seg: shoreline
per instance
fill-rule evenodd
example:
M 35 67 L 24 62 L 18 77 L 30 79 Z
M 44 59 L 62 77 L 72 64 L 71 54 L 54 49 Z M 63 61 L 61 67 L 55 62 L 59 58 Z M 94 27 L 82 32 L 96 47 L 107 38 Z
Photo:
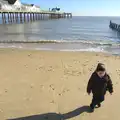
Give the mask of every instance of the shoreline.
M 111 54 L 111 53 L 115 55 L 120 55 L 120 48 L 119 44 L 115 43 L 117 42 L 107 41 L 89 41 L 81 40 L 76 41 L 72 40 L 74 41 L 58 40 L 41 40 L 39 41 L 28 41 L 24 42 L 24 41 L 19 42 L 21 41 L 16 41 L 16 43 L 12 42 L 8 43 L 6 42 L 0 43 L 0 48 L 16 48 L 30 50 L 38 50 L 55 51 L 73 51 L 80 52 L 78 51 L 97 52 L 101 52 Z
M 0 48 L 12 48 L 10 49 L 17 48 L 27 50 L 39 50 L 54 51 L 74 51 L 78 52 L 85 51 L 90 52 L 88 51 L 93 52 L 99 52 L 117 55 L 120 55 L 120 51 L 119 46 L 111 46 L 104 44 L 106 45 L 97 45 L 90 43 L 91 44 L 87 43 L 76 43 L 76 42 L 71 43 L 67 42 L 69 43 L 38 43 L 40 44 L 34 43 L 15 43 L 11 44 L 7 43 L 2 43 L 0 44 Z
M 80 53 L 84 54 L 83 53 L 87 54 L 100 55 L 98 54 L 102 55 L 109 56 L 119 57 L 120 55 L 118 54 L 113 54 L 106 52 L 101 52 L 97 51 L 99 52 L 95 51 L 83 51 L 77 50 L 79 51 L 71 50 L 66 51 L 68 50 L 57 50 L 47 49 L 49 50 L 45 49 L 34 49 L 30 48 L 32 49 L 22 48 L 13 48 L 15 47 L 11 48 L 12 47 L 8 48 L 0 48 L 0 51 L 9 51 L 7 50 L 12 51 L 17 51 L 21 52 L 19 51 L 26 52 L 46 52 L 50 53 L 48 52 L 52 53 L 50 52 L 59 53 L 77 53 L 75 54 L 79 53 L 82 54 Z

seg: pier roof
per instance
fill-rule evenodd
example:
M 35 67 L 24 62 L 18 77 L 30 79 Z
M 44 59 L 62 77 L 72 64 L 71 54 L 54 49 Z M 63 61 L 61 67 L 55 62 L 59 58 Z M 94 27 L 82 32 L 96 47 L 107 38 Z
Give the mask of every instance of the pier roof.
M 31 7 L 35 6 L 35 7 L 39 8 L 41 7 L 34 4 L 30 4 L 22 3 L 22 5 Z

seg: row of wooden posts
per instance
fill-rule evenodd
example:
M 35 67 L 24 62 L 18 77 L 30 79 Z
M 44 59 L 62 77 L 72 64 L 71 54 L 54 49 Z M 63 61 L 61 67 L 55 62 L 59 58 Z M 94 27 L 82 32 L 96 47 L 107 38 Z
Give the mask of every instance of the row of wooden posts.
M 46 18 L 52 19 L 67 18 L 71 18 L 72 17 L 72 13 L 60 13 L 62 14 L 58 13 L 41 13 L 27 12 L 1 12 L 2 16 L 2 20 L 3 24 L 9 23 L 13 23 L 16 22 L 16 23 L 20 22 L 21 23 L 26 22 L 30 22 L 38 20 L 42 20 L 43 19 L 44 20 Z
M 110 21 L 109 27 L 112 29 L 117 31 L 120 32 L 120 24 L 112 23 L 114 22 Z

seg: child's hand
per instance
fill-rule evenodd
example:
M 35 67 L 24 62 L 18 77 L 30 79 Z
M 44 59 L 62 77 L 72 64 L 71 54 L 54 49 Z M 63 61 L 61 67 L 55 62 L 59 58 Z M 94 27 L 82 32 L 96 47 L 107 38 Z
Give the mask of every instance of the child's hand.
M 90 95 L 90 92 L 88 92 L 88 95 Z

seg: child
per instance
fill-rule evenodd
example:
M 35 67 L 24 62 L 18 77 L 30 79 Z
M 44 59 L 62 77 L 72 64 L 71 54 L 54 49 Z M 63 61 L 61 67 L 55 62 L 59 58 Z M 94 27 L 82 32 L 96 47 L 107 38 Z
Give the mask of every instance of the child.
M 106 93 L 107 89 L 112 95 L 113 91 L 113 87 L 112 82 L 110 77 L 106 72 L 104 64 L 100 63 L 99 63 L 95 71 L 91 76 L 88 83 L 87 89 L 87 93 L 90 94 L 92 91 L 93 96 L 92 103 L 91 102 L 90 107 L 92 111 L 93 112 L 96 105 L 99 107 L 101 106 L 101 102 L 105 101 L 104 100 L 104 97 Z

